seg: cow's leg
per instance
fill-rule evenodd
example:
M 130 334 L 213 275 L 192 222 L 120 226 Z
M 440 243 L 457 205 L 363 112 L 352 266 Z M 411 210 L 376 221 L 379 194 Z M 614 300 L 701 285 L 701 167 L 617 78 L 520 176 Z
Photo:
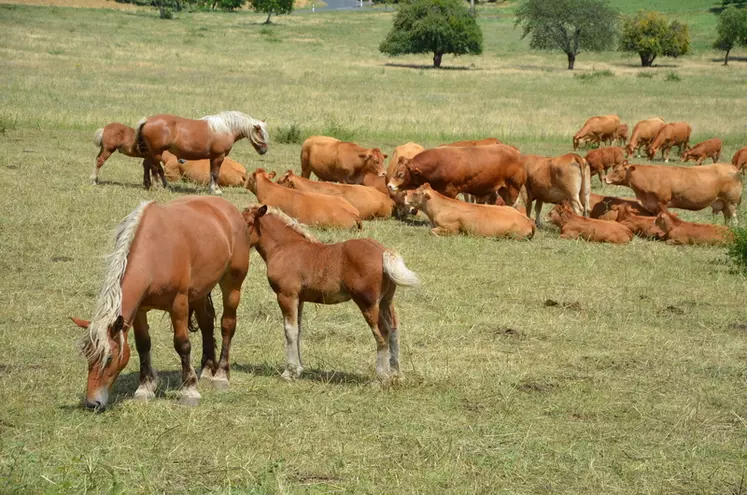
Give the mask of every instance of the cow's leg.
M 580 200 L 579 194 L 575 193 L 571 196 L 571 206 L 575 213 L 580 216 L 584 216 L 584 209 L 582 204 Z
M 667 163 L 669 162 L 669 158 L 672 146 L 670 146 L 665 148 L 666 151 L 662 150 L 662 154 L 664 159 L 664 162 Z
M 454 234 L 458 232 L 458 229 L 451 230 L 443 226 L 439 226 L 431 229 L 431 234 L 437 236 L 442 236 Z
M 541 212 L 543 207 L 543 203 L 540 199 L 536 200 L 535 209 L 535 220 L 538 228 L 542 226 L 543 225 L 543 221 L 541 216 Z M 528 212 L 529 214 L 529 209 Z
M 225 155 L 222 154 L 216 157 L 211 158 L 210 163 L 210 177 L 209 192 L 212 194 L 219 195 L 223 194 L 218 184 L 219 180 L 219 176 L 220 168 L 224 159 Z
M 94 164 L 91 177 L 92 184 L 95 185 L 98 183 L 98 176 L 100 168 L 104 165 L 105 161 L 112 155 L 112 151 L 105 149 L 101 147 Z
M 724 220 L 725 224 L 730 225 L 734 227 L 738 227 L 737 206 L 731 203 L 724 202 L 724 206 L 723 210 Z
M 285 295 L 280 292 L 277 296 L 277 300 L 284 318 L 284 327 L 286 342 L 286 368 L 282 375 L 283 378 L 289 381 L 300 377 L 303 370 L 301 365 L 298 344 L 298 336 L 299 332 L 298 323 L 298 315 L 299 299 L 297 295 Z
M 712 156 L 713 163 L 717 163 L 720 158 L 721 151 L 717 151 L 713 157 Z
M 187 294 L 180 294 L 175 297 L 170 313 L 171 318 L 174 331 L 174 347 L 180 357 L 182 366 L 182 377 L 183 391 L 182 396 L 179 402 L 184 405 L 188 405 L 193 406 L 199 403 L 201 396 L 197 389 L 197 376 L 191 364 L 191 345 L 188 333 L 188 316 L 189 311 Z
M 604 169 L 600 169 L 597 174 L 599 178 L 602 188 L 604 188 L 605 173 Z
M 133 397 L 139 400 L 147 400 L 155 397 L 155 391 L 157 387 L 157 376 L 152 367 L 150 349 L 151 351 L 151 342 L 149 334 L 149 329 L 146 312 L 141 310 L 137 312 L 133 324 L 137 351 L 138 351 L 140 363 L 140 384 Z

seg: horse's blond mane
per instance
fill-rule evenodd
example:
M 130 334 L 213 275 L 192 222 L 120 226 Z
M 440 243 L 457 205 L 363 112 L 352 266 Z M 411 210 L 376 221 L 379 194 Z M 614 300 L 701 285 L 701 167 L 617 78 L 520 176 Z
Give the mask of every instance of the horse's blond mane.
M 276 207 L 268 206 L 268 213 L 282 221 L 284 225 L 288 227 L 292 230 L 301 235 L 306 239 L 314 243 L 321 243 L 318 239 L 305 228 L 305 226 Z M 260 207 L 263 205 L 257 204 L 251 204 L 248 208 Z
M 136 234 L 145 210 L 154 201 L 144 201 L 117 226 L 115 236 L 115 247 L 113 252 L 107 256 L 107 270 L 103 286 L 101 290 L 93 318 L 88 328 L 88 335 L 84 338 L 81 346 L 83 353 L 90 363 L 107 359 L 112 352 L 108 337 L 108 328 L 121 315 L 122 297 L 121 282 L 126 270 L 129 251 Z M 120 340 L 120 349 L 124 344 L 123 340 Z M 122 332 L 119 338 L 123 339 Z
M 247 138 L 256 146 L 265 145 L 269 143 L 269 136 L 266 127 L 266 123 L 241 112 L 237 111 L 224 111 L 215 115 L 205 116 L 200 120 L 206 120 L 211 131 L 220 134 L 233 134 L 240 133 Z M 260 126 L 260 131 L 255 130 L 255 126 Z

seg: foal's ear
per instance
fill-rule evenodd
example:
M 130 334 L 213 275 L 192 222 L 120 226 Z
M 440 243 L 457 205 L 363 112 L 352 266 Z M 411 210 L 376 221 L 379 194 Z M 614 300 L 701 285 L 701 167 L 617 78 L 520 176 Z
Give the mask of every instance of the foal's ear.
M 88 328 L 90 324 L 90 321 L 74 317 L 70 317 L 71 320 L 78 326 L 84 329 Z
M 268 209 L 268 206 L 266 205 L 262 205 L 258 210 L 256 214 L 257 219 L 258 218 L 263 216 L 267 213 Z

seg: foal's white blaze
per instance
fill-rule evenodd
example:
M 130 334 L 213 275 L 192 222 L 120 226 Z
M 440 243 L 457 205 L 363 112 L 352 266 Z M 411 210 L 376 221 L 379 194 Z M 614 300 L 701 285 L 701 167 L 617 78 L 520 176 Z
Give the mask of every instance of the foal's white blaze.
M 90 402 L 94 403 L 98 403 L 98 407 L 103 407 L 107 405 L 109 396 L 109 392 L 107 387 L 101 387 L 95 391 L 90 399 L 86 399 Z

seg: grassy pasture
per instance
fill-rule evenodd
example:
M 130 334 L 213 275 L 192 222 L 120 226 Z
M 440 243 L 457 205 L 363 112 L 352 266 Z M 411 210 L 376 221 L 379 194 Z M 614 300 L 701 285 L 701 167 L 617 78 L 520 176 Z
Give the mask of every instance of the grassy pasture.
M 232 358 L 232 386 L 224 393 L 201 387 L 203 402 L 197 409 L 177 406 L 179 366 L 167 317 L 152 312 L 153 362 L 161 377 L 160 398 L 145 405 L 131 401 L 139 370 L 136 355 L 115 385 L 113 409 L 97 416 L 80 409 L 86 368 L 74 345 L 80 334 L 66 316 L 89 317 L 99 290 L 112 228 L 143 199 L 167 200 L 204 190 L 185 183 L 171 191 L 142 189 L 140 163 L 118 154 L 102 170 L 100 187 L 87 183 L 94 157 L 93 130 L 114 119 L 129 124 L 157 111 L 196 116 L 237 108 L 269 121 L 272 132 L 296 122 L 304 134 L 329 133 L 386 149 L 410 140 L 430 146 L 461 138 L 497 136 L 531 153 L 557 154 L 569 151 L 571 136 L 588 116 L 615 111 L 628 123 L 654 115 L 693 123 L 695 142 L 717 135 L 725 140 L 724 161 L 745 143 L 747 66 L 738 60 L 723 68 L 703 41 L 688 58 L 662 61 L 653 78 L 638 77 L 637 57 L 613 53 L 581 55 L 577 74 L 609 69 L 615 76 L 580 80 L 564 69 L 563 55 L 530 53 L 501 8 L 482 12 L 486 54 L 443 62 L 471 70 L 429 70 L 427 57 L 385 58 L 376 49 L 391 24 L 391 12 L 355 12 L 281 17 L 273 28 L 258 26 L 264 17 L 251 14 L 179 14 L 177 21 L 159 21 L 153 12 L 0 5 L 0 17 L 0 315 L 0 492 L 74 492 L 401 493 L 744 493 L 747 489 L 747 321 L 744 302 L 747 281 L 731 269 L 722 249 L 681 249 L 639 240 L 623 248 L 560 240 L 554 230 L 543 230 L 530 242 L 502 242 L 464 237 L 433 238 L 421 221 L 412 226 L 392 220 L 366 223 L 364 233 L 318 231 L 325 241 L 369 235 L 400 251 L 424 282 L 422 289 L 399 291 L 405 383 L 384 392 L 373 387 L 374 342 L 355 306 L 307 307 L 304 354 L 308 375 L 292 385 L 282 382 L 283 340 L 280 314 L 256 252 L 244 288 Z M 260 158 L 242 141 L 231 155 L 249 168 L 298 169 L 299 144 L 275 144 Z M 681 1 L 678 15 L 693 22 L 694 38 L 706 41 L 712 14 Z M 240 208 L 256 199 L 245 190 L 230 190 L 225 196 Z M 709 211 L 683 214 L 690 220 L 712 221 Z M 630 195 L 626 189 L 605 185 L 604 194 Z M 670 70 L 682 77 L 680 82 L 664 80 Z M 192 343 L 199 360 L 199 337 Z

